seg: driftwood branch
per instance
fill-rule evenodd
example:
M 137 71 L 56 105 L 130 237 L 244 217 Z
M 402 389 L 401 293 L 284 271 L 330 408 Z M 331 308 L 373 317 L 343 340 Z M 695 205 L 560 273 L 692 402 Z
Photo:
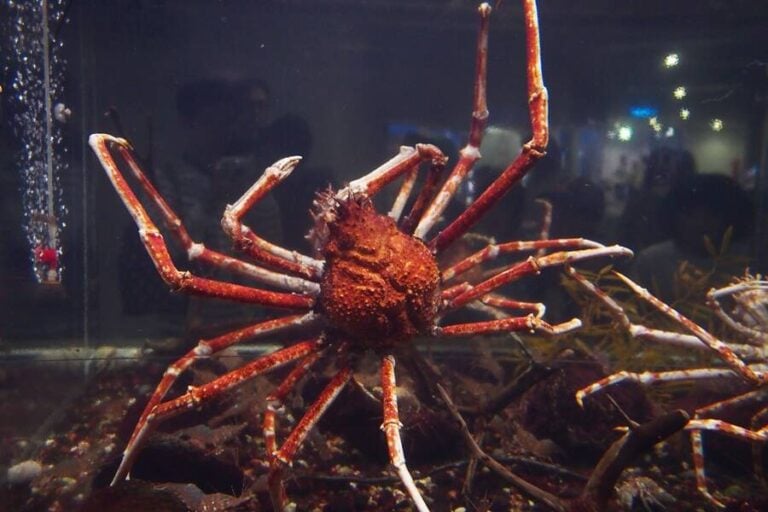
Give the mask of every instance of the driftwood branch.
M 511 483 L 530 496 L 547 505 L 554 510 L 561 512 L 566 512 L 567 509 L 564 502 L 554 495 L 538 487 L 515 474 L 510 471 L 504 466 L 489 455 L 478 445 L 471 433 L 464 419 L 450 396 L 441 384 L 436 385 L 441 398 L 454 418 L 459 424 L 463 435 L 471 451 L 477 458 L 480 461 L 503 478 Z
M 676 410 L 633 428 L 629 430 L 607 450 L 593 471 L 587 484 L 578 501 L 580 505 L 579 510 L 604 510 L 608 501 L 613 495 L 615 486 L 622 472 L 640 455 L 648 451 L 656 444 L 684 428 L 690 418 L 684 410 Z

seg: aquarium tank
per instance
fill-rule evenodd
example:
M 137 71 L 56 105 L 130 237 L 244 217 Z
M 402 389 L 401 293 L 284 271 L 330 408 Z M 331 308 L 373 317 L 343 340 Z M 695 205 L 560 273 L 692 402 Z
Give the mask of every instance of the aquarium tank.
M 768 114 L 768 3 L 761 0 L 608 1 L 330 0 L 308 1 L 0 0 L 0 511 L 674 511 L 768 511 Z

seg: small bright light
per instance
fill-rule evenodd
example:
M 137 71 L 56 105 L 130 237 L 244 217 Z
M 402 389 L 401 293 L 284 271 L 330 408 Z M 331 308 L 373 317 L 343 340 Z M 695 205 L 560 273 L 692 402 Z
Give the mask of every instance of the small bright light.
M 710 126 L 712 130 L 718 132 L 723 130 L 724 126 L 724 124 L 722 120 L 718 118 L 714 118 L 710 123 Z
M 663 127 L 662 123 L 659 121 L 657 117 L 652 117 L 654 118 L 649 119 L 649 125 L 653 130 L 653 131 L 657 133 L 661 132 L 661 131 Z
M 689 109 L 685 108 L 682 108 L 679 113 L 681 119 L 686 120 L 690 117 L 690 113 Z
M 676 53 L 671 53 L 667 55 L 666 55 L 664 59 L 664 66 L 668 68 L 676 67 L 679 63 L 679 55 Z
M 687 89 L 683 86 L 679 86 L 674 90 L 673 94 L 676 99 L 680 100 L 686 97 L 687 93 Z
M 668 127 L 665 133 L 665 137 L 669 138 L 674 137 L 675 133 L 675 131 L 673 127 Z
M 632 127 L 625 125 L 618 127 L 618 139 L 622 141 L 628 141 L 632 138 L 633 132 Z

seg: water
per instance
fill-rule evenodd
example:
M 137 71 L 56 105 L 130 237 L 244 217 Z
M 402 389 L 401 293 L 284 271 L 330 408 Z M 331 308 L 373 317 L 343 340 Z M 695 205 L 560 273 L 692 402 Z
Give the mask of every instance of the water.
M 765 510 L 763 431 L 766 320 L 765 263 L 766 62 L 768 7 L 756 0 L 731 5 L 715 2 L 629 3 L 542 1 L 539 6 L 542 70 L 549 111 L 547 156 L 540 156 L 544 130 L 531 131 L 530 111 L 544 113 L 543 92 L 526 79 L 526 45 L 522 1 L 493 4 L 487 58 L 487 126 L 481 102 L 472 118 L 479 16 L 474 2 L 185 2 L 2 2 L 0 152 L 0 510 L 268 510 L 280 487 L 268 484 L 271 410 L 275 412 L 277 445 L 294 464 L 283 472 L 287 500 L 298 510 L 419 510 L 419 493 L 430 510 L 718 510 L 713 498 L 737 510 Z M 163 375 L 179 378 L 155 398 L 190 411 L 168 419 L 131 453 L 132 479 L 125 483 L 118 465 L 132 433 Z M 417 161 L 424 164 L 371 194 L 374 211 L 395 217 L 402 234 L 368 209 L 363 176 L 387 162 Z M 417 198 L 433 178 L 439 188 L 457 163 L 470 165 L 449 201 L 424 213 Z M 294 455 L 291 434 L 308 409 L 340 393 Z M 484 191 L 502 174 L 510 190 L 463 234 L 461 215 L 495 194 Z M 260 364 L 277 352 L 292 361 L 223 393 L 212 391 Z M 281 181 L 253 204 L 244 195 L 272 163 Z M 399 423 L 405 457 L 417 491 L 390 466 Z M 454 403 L 480 447 L 497 462 L 474 464 L 471 444 L 451 408 Z M 204 278 L 248 286 L 248 290 L 194 282 L 198 295 L 169 291 L 188 286 L 186 270 Z M 120 147 L 159 191 L 143 190 Z M 695 472 L 704 469 L 712 500 L 697 488 Z M 116 193 L 122 175 L 139 200 Z M 259 253 L 251 233 L 278 246 Z M 155 227 L 165 236 L 171 261 L 158 248 Z M 621 452 L 608 449 L 626 434 L 631 440 Z M 693 453 L 701 431 L 704 466 Z M 394 384 L 388 377 L 390 354 L 396 363 Z M 519 167 L 507 168 L 527 142 Z M 729 424 L 717 432 L 709 417 Z M 169 229 L 178 214 L 185 229 Z M 396 395 L 400 422 L 391 412 Z

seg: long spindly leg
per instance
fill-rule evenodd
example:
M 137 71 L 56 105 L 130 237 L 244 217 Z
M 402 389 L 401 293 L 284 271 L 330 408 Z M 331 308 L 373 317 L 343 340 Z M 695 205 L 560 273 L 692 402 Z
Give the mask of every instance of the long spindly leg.
M 250 228 L 243 224 L 242 218 L 251 208 L 275 187 L 290 175 L 302 158 L 295 156 L 281 159 L 267 168 L 262 175 L 234 204 L 227 205 L 221 223 L 225 232 L 233 241 L 236 247 L 265 264 L 285 270 L 294 272 L 314 278 L 321 277 L 323 270 L 323 262 L 297 252 L 289 250 L 269 242 L 256 235 Z
M 399 221 L 406 204 L 410 196 L 418 176 L 418 168 L 412 168 L 406 175 L 401 185 L 397 195 L 388 215 L 391 218 L 397 223 Z
M 608 312 L 618 324 L 628 331 L 630 335 L 638 339 L 667 344 L 697 350 L 708 350 L 709 348 L 704 342 L 695 335 L 668 331 L 651 328 L 638 324 L 632 323 L 623 308 L 612 298 L 572 267 L 566 265 L 565 270 L 567 275 L 572 278 L 579 284 L 591 295 L 604 304 Z M 753 360 L 762 359 L 761 349 L 748 344 L 728 344 L 727 348 L 737 356 L 743 359 Z
M 168 367 L 145 407 L 126 447 L 126 452 L 130 450 L 139 431 L 141 426 L 152 412 L 155 406 L 159 404 L 176 381 L 178 377 L 198 359 L 209 357 L 233 345 L 246 340 L 251 341 L 269 335 L 274 335 L 289 329 L 309 328 L 319 320 L 313 312 L 303 315 L 297 315 L 268 320 L 244 327 L 207 340 L 200 340 L 195 348 L 191 350 Z
M 643 288 L 627 277 L 617 272 L 614 272 L 633 292 L 648 302 L 668 317 L 675 321 L 682 327 L 697 337 L 704 344 L 719 355 L 724 362 L 751 383 L 758 384 L 764 382 L 763 378 L 758 377 L 734 352 L 728 345 L 721 341 L 704 329 L 648 292 L 647 288 Z
M 488 321 L 465 323 L 442 326 L 437 329 L 437 335 L 444 337 L 464 337 L 485 334 L 524 331 L 539 332 L 551 335 L 562 334 L 581 327 L 581 321 L 575 318 L 559 324 L 549 324 L 532 314 L 522 317 L 512 317 Z
M 761 481 L 765 482 L 765 471 L 762 458 L 763 446 L 757 444 L 753 444 L 752 450 L 753 466 L 755 474 Z M 750 426 L 752 430 L 757 430 L 768 425 L 768 406 L 765 406 L 755 413 L 750 420 Z
M 707 294 L 707 304 L 726 325 L 745 336 L 749 343 L 762 346 L 766 336 L 765 328 L 760 330 L 759 326 L 768 324 L 768 310 L 765 303 L 765 295 L 768 290 L 768 281 L 747 274 L 744 278 L 728 286 L 718 289 L 710 289 Z M 721 301 L 728 297 L 739 307 L 741 317 L 748 323 L 736 320 L 724 310 Z
M 395 358 L 391 355 L 385 355 L 381 361 L 381 380 L 383 400 L 383 421 L 381 426 L 386 438 L 390 461 L 419 512 L 428 512 L 429 510 L 407 467 L 400 434 L 401 424 L 399 420 L 396 391 L 395 366 Z
M 439 165 L 433 164 L 428 171 L 424 183 L 411 207 L 409 212 L 401 222 L 400 228 L 404 233 L 413 234 L 417 224 L 432 201 L 437 193 L 445 170 L 445 165 Z
M 513 186 L 518 183 L 540 158 L 544 157 L 549 137 L 547 91 L 543 82 L 541 66 L 538 17 L 535 0 L 524 0 L 524 14 L 526 22 L 527 66 L 527 80 L 529 111 L 533 135 L 530 141 L 524 144 L 521 152 L 515 159 L 499 176 L 465 211 L 428 243 L 439 253 L 465 233 Z
M 562 266 L 585 260 L 603 257 L 624 257 L 633 255 L 630 250 L 620 246 L 601 247 L 571 251 L 562 251 L 553 253 L 540 257 L 531 256 L 525 261 L 513 265 L 480 283 L 479 283 L 448 301 L 445 309 L 449 310 L 458 308 L 491 292 L 499 287 L 528 275 L 537 274 L 543 269 L 551 267 Z
M 186 293 L 248 303 L 253 303 L 271 307 L 294 309 L 307 309 L 312 307 L 314 300 L 311 296 L 298 294 L 276 292 L 230 283 L 202 278 L 189 272 L 179 270 L 173 262 L 164 239 L 156 226 L 120 172 L 108 149 L 108 143 L 112 143 L 124 148 L 129 144 L 125 141 L 101 134 L 92 134 L 89 139 L 90 144 L 112 183 L 139 229 L 139 235 L 159 274 L 172 289 Z
M 705 430 L 720 432 L 733 437 L 758 443 L 765 443 L 768 439 L 768 427 L 753 430 L 716 419 L 704 419 L 696 418 L 689 421 L 685 428 L 691 432 L 691 437 L 696 478 L 697 488 L 703 495 L 717 506 L 723 508 L 724 504 L 715 498 L 708 490 L 704 465 L 704 453 L 701 433 Z M 766 389 L 760 389 L 746 394 L 751 399 L 757 395 L 760 400 L 765 400 Z M 743 400 L 745 395 L 742 395 L 731 400 Z
M 128 166 L 144 192 L 158 208 L 165 227 L 172 236 L 184 249 L 190 261 L 197 261 L 213 267 L 226 269 L 244 277 L 290 291 L 315 295 L 319 294 L 319 285 L 302 278 L 272 271 L 207 248 L 204 244 L 194 241 L 178 216 L 148 178 L 133 154 L 133 149 L 127 141 L 104 134 L 93 134 L 90 141 L 99 156 L 103 164 L 108 167 L 107 171 L 110 175 L 120 172 L 109 151 L 109 145 L 113 144 Z
M 489 114 L 487 107 L 486 92 L 487 62 L 489 19 L 491 11 L 490 4 L 484 3 L 479 7 L 480 25 L 477 41 L 475 79 L 474 84 L 473 109 L 469 135 L 467 145 L 461 150 L 459 159 L 445 182 L 420 219 L 413 233 L 418 238 L 425 239 L 446 208 L 450 200 L 455 194 L 459 186 L 481 156 L 479 150 Z
M 519 252 L 549 249 L 568 250 L 605 248 L 602 244 L 581 238 L 570 238 L 566 239 L 557 239 L 522 241 L 517 241 L 498 244 L 491 242 L 487 246 L 453 265 L 442 272 L 442 281 L 448 281 L 481 264 L 494 260 L 501 255 Z
M 283 484 L 283 476 L 284 468 L 290 464 L 310 431 L 316 424 L 350 379 L 352 373 L 350 368 L 346 367 L 339 370 L 308 409 L 283 444 L 273 455 L 270 461 L 270 470 L 268 478 L 269 491 L 275 511 L 283 511 L 288 503 Z
M 364 195 L 368 197 L 373 197 L 385 186 L 404 174 L 407 174 L 419 166 L 422 162 L 429 161 L 434 166 L 443 166 L 447 159 L 440 149 L 430 144 L 418 144 L 414 147 L 402 146 L 399 153 L 394 157 L 366 175 L 351 182 L 336 193 L 336 199 L 345 199 L 351 195 Z
M 739 434 L 742 428 L 719 420 L 708 419 L 722 414 L 731 409 L 758 404 L 763 404 L 768 396 L 768 388 L 760 388 L 698 408 L 695 412 L 693 421 L 705 421 L 712 422 L 713 430 L 719 430 L 727 434 L 737 437 L 744 437 Z M 701 429 L 691 429 L 690 433 L 697 488 L 703 495 L 717 505 L 723 506 L 709 491 L 706 478 L 705 465 L 705 457 Z M 760 420 L 760 411 L 752 418 L 751 431 L 756 433 L 760 432 L 760 428 L 764 427 L 764 423 L 757 424 Z M 754 459 L 756 467 L 762 468 L 761 459 L 759 458 L 761 445 L 757 443 L 753 443 L 753 453 L 759 456 Z M 757 365 L 754 367 L 766 370 L 764 365 Z M 717 428 L 718 424 L 722 428 Z M 764 440 L 768 440 L 767 436 Z
M 124 451 L 121 463 L 112 481 L 112 485 L 125 478 L 133 464 L 137 454 L 147 437 L 159 423 L 198 406 L 244 382 L 256 376 L 279 367 L 297 359 L 304 357 L 321 348 L 317 339 L 298 343 L 259 358 L 208 383 L 198 387 L 190 387 L 185 394 L 166 402 L 156 404 L 137 424 L 130 442 Z
M 698 369 L 676 370 L 657 372 L 648 371 L 642 372 L 621 371 L 608 376 L 593 383 L 577 391 L 576 398 L 579 405 L 583 405 L 584 399 L 609 387 L 622 382 L 636 382 L 643 385 L 652 385 L 671 382 L 705 380 L 710 379 L 719 379 L 738 378 L 738 374 L 728 368 L 696 368 Z M 757 371 L 761 374 L 766 374 L 766 371 Z
M 274 391 L 267 396 L 267 407 L 264 413 L 263 422 L 263 432 L 265 445 L 268 457 L 271 459 L 277 451 L 276 426 L 277 415 L 283 411 L 285 398 L 291 392 L 302 377 L 307 373 L 310 368 L 321 356 L 323 352 L 319 351 L 310 354 L 298 363 L 291 371 Z

